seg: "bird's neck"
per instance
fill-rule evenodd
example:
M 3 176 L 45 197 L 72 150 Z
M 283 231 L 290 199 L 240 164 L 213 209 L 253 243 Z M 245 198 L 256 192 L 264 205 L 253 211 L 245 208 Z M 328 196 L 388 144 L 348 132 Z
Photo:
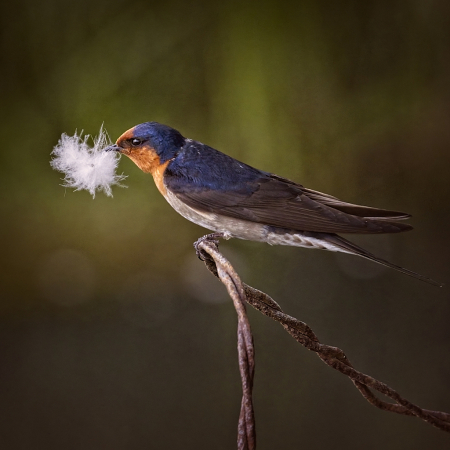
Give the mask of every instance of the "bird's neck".
M 163 180 L 164 176 L 164 173 L 167 167 L 172 160 L 168 160 L 162 164 L 156 165 L 158 166 L 155 165 L 151 173 L 158 189 L 164 197 L 166 197 L 167 191 Z
M 154 152 L 146 150 L 138 150 L 126 154 L 144 173 L 149 173 L 153 176 L 156 186 L 163 196 L 167 195 L 166 194 L 166 189 L 163 180 L 164 173 L 168 165 L 173 159 L 170 159 L 161 164 L 160 157 Z

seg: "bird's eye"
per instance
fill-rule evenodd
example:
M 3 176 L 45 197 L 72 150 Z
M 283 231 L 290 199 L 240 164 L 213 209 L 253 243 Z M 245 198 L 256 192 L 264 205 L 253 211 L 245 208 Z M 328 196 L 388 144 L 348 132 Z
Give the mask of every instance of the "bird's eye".
M 143 142 L 140 139 L 134 138 L 131 140 L 131 144 L 134 146 L 137 146 L 141 144 Z

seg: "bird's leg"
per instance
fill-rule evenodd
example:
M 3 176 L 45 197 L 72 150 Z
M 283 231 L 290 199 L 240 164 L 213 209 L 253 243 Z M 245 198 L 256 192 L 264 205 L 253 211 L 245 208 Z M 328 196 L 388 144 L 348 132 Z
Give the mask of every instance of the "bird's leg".
M 205 258 L 201 249 L 199 249 L 199 244 L 203 242 L 208 241 L 218 246 L 219 242 L 219 239 L 229 239 L 230 237 L 228 233 L 220 232 L 214 232 L 216 233 L 207 234 L 200 238 L 193 244 L 198 258 L 204 262 Z

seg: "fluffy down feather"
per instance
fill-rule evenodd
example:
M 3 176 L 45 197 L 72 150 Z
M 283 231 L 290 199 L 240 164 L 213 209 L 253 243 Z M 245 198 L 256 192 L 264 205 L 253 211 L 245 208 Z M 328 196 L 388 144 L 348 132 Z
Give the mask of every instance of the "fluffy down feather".
M 120 156 L 117 152 L 104 152 L 103 149 L 111 143 L 108 135 L 105 130 L 101 126 L 99 134 L 93 141 L 93 147 L 89 146 L 88 142 L 90 135 L 83 136 L 76 133 L 72 136 L 63 133 L 58 143 L 54 148 L 51 154 L 53 158 L 50 163 L 53 168 L 65 174 L 64 182 L 63 186 L 75 188 L 75 190 L 88 190 L 94 199 L 96 191 L 102 191 L 108 196 L 112 196 L 112 191 L 111 186 L 116 185 L 126 187 L 119 183 L 127 177 L 123 175 L 118 175 L 115 173 L 119 162 Z

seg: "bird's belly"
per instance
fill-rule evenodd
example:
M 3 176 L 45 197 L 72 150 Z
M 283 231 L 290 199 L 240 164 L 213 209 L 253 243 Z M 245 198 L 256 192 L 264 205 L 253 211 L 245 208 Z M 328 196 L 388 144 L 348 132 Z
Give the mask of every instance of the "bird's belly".
M 348 252 L 334 245 L 323 238 L 324 233 L 304 232 L 296 230 L 285 229 L 264 224 L 246 221 L 216 214 L 197 210 L 180 201 L 174 194 L 167 190 L 165 197 L 169 204 L 181 215 L 187 219 L 203 227 L 216 232 L 221 232 L 231 237 L 242 239 L 269 243 L 271 245 L 284 245 L 332 251 Z
M 179 200 L 174 194 L 167 190 L 165 197 L 168 202 L 180 215 L 193 222 L 212 231 L 225 233 L 227 236 L 248 240 L 259 241 L 266 242 L 267 234 L 266 227 L 262 224 L 242 220 L 219 215 L 214 213 L 200 211 L 192 208 Z

